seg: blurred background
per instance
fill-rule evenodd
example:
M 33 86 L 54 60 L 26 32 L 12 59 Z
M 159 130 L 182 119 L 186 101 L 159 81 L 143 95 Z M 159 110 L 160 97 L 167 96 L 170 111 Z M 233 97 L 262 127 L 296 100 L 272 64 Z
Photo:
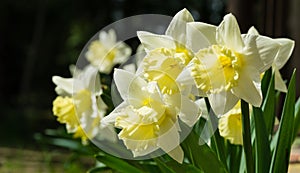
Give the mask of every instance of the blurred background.
M 300 1 L 296 0 L 219 0 L 166 0 L 162 1 L 156 0 L 110 0 L 102 1 L 96 0 L 86 1 L 64 0 L 20 0 L 16 1 L 6 0 L 0 0 L 0 80 L 0 148 L 12 148 L 42 150 L 47 150 L 36 142 L 33 134 L 43 133 L 45 129 L 54 129 L 63 126 L 56 122 L 52 112 L 52 102 L 56 96 L 54 90 L 55 86 L 50 79 L 54 75 L 70 77 L 68 66 L 75 63 L 86 42 L 103 27 L 117 20 L 134 15 L 155 13 L 172 16 L 183 8 L 187 8 L 193 15 L 196 20 L 213 24 L 218 24 L 226 13 L 231 12 L 236 16 L 243 34 L 247 31 L 250 26 L 255 26 L 261 34 L 273 37 L 287 37 L 296 40 L 296 46 L 292 57 L 287 64 L 281 71 L 285 80 L 290 77 L 293 68 L 298 67 L 297 77 L 298 97 L 300 92 L 299 88 L 300 84 L 300 49 L 297 44 L 300 43 L 300 23 L 297 19 L 300 15 Z M 0 151 L 0 171 L 1 167 L 1 149 Z M 131 45 L 134 49 L 137 43 Z

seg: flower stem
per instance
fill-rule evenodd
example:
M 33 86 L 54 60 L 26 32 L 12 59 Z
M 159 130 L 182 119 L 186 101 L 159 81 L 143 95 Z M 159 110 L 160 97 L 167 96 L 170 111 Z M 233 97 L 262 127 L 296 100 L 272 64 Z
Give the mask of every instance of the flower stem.
M 247 173 L 254 173 L 254 163 L 252 153 L 251 137 L 250 128 L 250 123 L 249 108 L 248 103 L 243 100 L 241 100 L 242 117 L 242 121 L 243 139 L 243 146 L 245 154 L 246 159 L 246 163 Z

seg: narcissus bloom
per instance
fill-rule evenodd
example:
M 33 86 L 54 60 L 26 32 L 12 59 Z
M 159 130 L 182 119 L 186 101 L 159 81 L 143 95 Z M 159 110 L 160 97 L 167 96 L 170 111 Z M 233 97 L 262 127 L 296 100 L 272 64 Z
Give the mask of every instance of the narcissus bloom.
M 248 34 L 242 37 L 240 31 L 238 24 L 235 18 L 232 14 L 228 14 L 218 27 L 199 22 L 192 22 L 187 24 L 187 30 L 190 31 L 190 35 L 195 35 L 191 38 L 196 38 L 202 40 L 202 44 L 196 45 L 195 49 L 200 49 L 187 67 L 200 93 L 205 93 L 208 97 L 213 110 L 218 115 L 222 115 L 234 107 L 240 98 L 257 107 L 261 106 L 262 100 L 262 95 L 260 87 L 261 83 L 260 74 L 270 68 L 280 47 L 278 43 L 272 39 L 264 36 Z
M 98 70 L 92 66 L 88 66 L 82 70 L 78 70 L 79 72 L 74 74 L 74 78 L 64 78 L 57 76 L 53 76 L 53 82 L 57 85 L 56 90 L 58 94 L 63 96 L 58 96 L 53 103 L 53 111 L 54 115 L 58 117 L 57 120 L 61 123 L 66 124 L 67 129 L 68 133 L 75 133 L 74 136 L 77 137 L 81 137 L 84 144 L 86 144 L 88 138 L 91 139 L 95 138 L 100 139 L 114 139 L 114 131 L 112 126 L 104 126 L 100 123 L 106 112 L 107 107 L 103 101 L 100 96 L 102 92 L 99 79 Z M 101 133 L 101 132 L 105 130 L 105 133 Z
M 129 57 L 131 53 L 131 50 L 129 46 L 128 46 L 123 42 L 117 42 L 116 34 L 114 30 L 109 30 L 108 32 L 102 31 L 100 32 L 99 36 L 99 40 L 92 41 L 90 44 L 86 53 L 86 57 L 89 62 L 94 66 L 98 68 L 100 72 L 104 73 L 109 74 L 114 66 L 114 65 L 123 63 L 128 60 Z
M 114 123 L 114 125 L 122 130 L 118 135 L 120 139 L 122 139 L 127 148 L 132 151 L 134 157 L 146 155 L 160 148 L 171 156 L 172 158 L 181 163 L 183 160 L 183 152 L 180 146 L 180 140 L 179 131 L 181 131 L 178 122 L 178 117 L 186 124 L 192 127 L 198 119 L 200 115 L 200 111 L 197 105 L 179 93 L 171 95 L 163 94 L 155 81 L 149 82 L 142 78 L 124 70 L 120 70 L 116 69 L 114 73 L 114 79 L 118 90 L 121 96 L 124 101 L 111 113 L 103 119 L 103 123 Z
M 234 108 L 222 116 L 220 117 L 219 122 L 218 128 L 219 128 L 220 135 L 226 139 L 229 140 L 230 143 L 238 145 L 242 145 L 243 144 L 242 127 L 242 122 L 241 117 L 242 119 L 241 106 L 239 101 L 234 107 Z
M 290 58 L 294 48 L 295 43 L 293 40 L 285 38 L 277 38 L 272 40 L 276 41 L 279 45 L 280 43 L 280 48 L 276 56 L 272 65 L 272 69 L 274 73 L 275 77 L 275 89 L 276 89 L 282 92 L 287 92 L 287 88 L 285 83 L 279 71 L 286 63 L 289 59 Z M 251 27 L 248 32 L 248 34 L 259 35 L 258 31 L 253 27 Z
M 189 43 L 191 43 L 191 38 L 187 38 L 186 31 L 186 24 L 189 22 L 193 22 L 194 20 L 192 16 L 187 9 L 183 9 L 176 14 L 170 23 L 165 33 L 165 35 L 160 35 L 147 32 L 143 31 L 138 31 L 137 34 L 139 39 L 143 45 L 145 49 L 146 52 L 157 49 L 162 48 L 166 49 L 168 51 L 172 52 L 172 56 L 177 59 L 181 61 L 181 63 L 187 65 L 192 58 L 193 57 L 193 53 L 189 48 Z

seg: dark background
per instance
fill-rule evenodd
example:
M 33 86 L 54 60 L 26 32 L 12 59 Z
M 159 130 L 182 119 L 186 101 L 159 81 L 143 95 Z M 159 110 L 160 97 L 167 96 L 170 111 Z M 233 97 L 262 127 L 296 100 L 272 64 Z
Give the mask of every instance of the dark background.
M 283 76 L 288 80 L 294 67 L 298 67 L 297 78 L 299 80 L 300 63 L 299 59 L 300 51 L 297 45 L 300 41 L 300 25 L 298 21 L 300 2 L 296 0 L 247 0 L 243 1 L 235 0 L 166 0 L 162 1 L 156 0 L 112 0 L 102 1 L 98 0 L 86 1 L 64 0 L 20 0 L 16 1 L 6 0 L 0 0 L 0 80 L 0 146 L 30 147 L 34 144 L 33 133 L 42 132 L 48 128 L 55 128 L 59 126 L 52 114 L 52 102 L 56 95 L 54 91 L 55 86 L 50 79 L 54 75 L 69 77 L 68 65 L 75 63 L 85 43 L 97 32 L 106 25 L 123 18 L 139 14 L 148 14 L 152 13 L 173 16 L 183 8 L 187 8 L 193 15 L 196 20 L 213 24 L 219 24 L 225 14 L 229 12 L 233 13 L 237 18 L 243 33 L 247 32 L 248 28 L 253 25 L 258 29 L 261 34 L 273 37 L 288 37 L 296 40 L 296 48 L 291 59 L 282 71 Z M 300 91 L 298 86 L 298 97 Z

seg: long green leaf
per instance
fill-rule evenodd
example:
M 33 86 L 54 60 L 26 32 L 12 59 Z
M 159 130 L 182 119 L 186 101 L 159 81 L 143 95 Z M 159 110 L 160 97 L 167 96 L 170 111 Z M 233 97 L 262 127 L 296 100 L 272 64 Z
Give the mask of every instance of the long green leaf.
M 197 168 L 191 164 L 185 164 L 187 163 L 180 164 L 175 161 L 168 161 L 170 162 L 166 162 L 166 165 L 171 168 L 177 173 L 204 173 L 203 171 Z
M 191 132 L 191 133 L 185 140 L 182 144 L 183 149 L 185 154 L 193 165 L 202 170 L 206 173 L 222 173 L 227 172 L 226 168 L 223 164 L 217 157 L 210 147 L 206 144 L 200 145 L 198 145 L 198 140 L 200 138 L 196 135 L 194 131 Z
M 246 168 L 248 173 L 254 173 L 254 165 L 252 151 L 251 137 L 250 128 L 250 120 L 249 111 L 249 107 L 248 103 L 243 100 L 241 100 L 242 119 L 242 123 L 243 139 L 243 147 L 245 154 Z
M 300 98 L 298 98 L 298 99 L 295 106 L 295 117 L 294 126 L 293 135 L 294 133 L 293 137 L 293 141 L 294 141 L 296 137 L 298 132 L 299 132 L 300 126 Z
M 267 93 L 266 93 L 262 108 L 263 112 L 263 115 L 267 132 L 271 135 L 272 134 L 275 118 L 275 103 L 276 99 L 275 96 L 274 79 L 274 74 L 271 78 L 268 88 Z
M 96 154 L 96 159 L 104 164 L 109 167 L 119 172 L 126 173 L 142 173 L 143 171 L 131 165 L 127 162 L 124 160 L 120 158 L 116 157 L 106 154 L 98 154 L 97 156 Z
M 256 173 L 265 173 L 269 171 L 270 164 L 271 158 L 270 144 L 269 143 L 268 136 L 269 136 L 267 132 L 263 115 L 261 108 L 253 107 L 253 113 L 255 124 L 255 131 L 256 135 L 255 142 L 255 154 L 256 160 L 255 158 Z
M 156 162 L 162 173 L 177 173 L 168 166 L 162 161 L 158 158 L 154 158 L 155 163 Z
M 278 137 L 276 142 L 276 146 L 273 154 L 271 166 L 270 173 L 280 173 L 287 172 L 288 169 L 289 159 L 291 147 L 293 135 L 294 126 L 295 94 L 296 96 L 295 87 L 295 69 L 294 71 L 290 81 L 287 94 L 285 100 L 282 114 L 279 127 Z

